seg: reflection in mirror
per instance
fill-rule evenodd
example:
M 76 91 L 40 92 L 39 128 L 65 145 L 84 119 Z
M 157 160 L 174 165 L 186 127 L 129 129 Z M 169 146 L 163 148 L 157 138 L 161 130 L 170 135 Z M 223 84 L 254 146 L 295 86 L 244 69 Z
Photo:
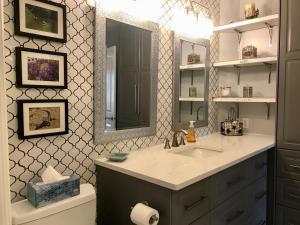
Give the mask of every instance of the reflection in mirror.
M 151 32 L 143 29 L 113 20 L 107 19 L 106 28 L 106 44 L 107 48 L 106 55 L 106 118 L 106 129 L 107 131 L 128 129 L 146 127 L 150 126 L 150 83 L 151 43 Z
M 187 38 L 177 37 L 175 40 L 175 52 L 174 75 L 174 94 L 173 111 L 174 109 L 173 118 L 173 127 L 175 130 L 188 128 L 189 124 L 189 121 L 196 121 L 195 127 L 200 127 L 207 126 L 208 121 L 208 85 L 209 63 L 209 41 L 204 39 L 196 40 L 191 40 Z
M 159 28 L 158 24 L 152 22 L 136 20 L 135 18 L 124 13 L 111 13 L 103 11 L 97 4 L 96 23 L 95 52 L 95 119 L 95 144 L 99 144 L 106 143 L 118 140 L 154 135 L 156 131 L 157 93 L 158 59 L 158 40 Z

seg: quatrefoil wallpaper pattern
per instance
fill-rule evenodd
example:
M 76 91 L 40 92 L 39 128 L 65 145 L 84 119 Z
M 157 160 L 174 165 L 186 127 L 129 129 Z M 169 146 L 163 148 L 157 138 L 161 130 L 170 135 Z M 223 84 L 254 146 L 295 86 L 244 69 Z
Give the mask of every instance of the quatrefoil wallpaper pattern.
M 75 174 L 81 177 L 81 182 L 95 184 L 95 167 L 93 161 L 97 157 L 105 155 L 113 151 L 131 151 L 162 142 L 165 137 L 171 137 L 172 133 L 171 127 L 172 119 L 172 50 L 173 42 L 172 33 L 169 28 L 171 23 L 173 10 L 176 5 L 184 6 L 186 0 L 164 0 L 162 7 L 162 13 L 159 21 L 160 25 L 160 39 L 158 97 L 157 124 L 157 132 L 156 136 L 121 141 L 104 145 L 94 146 L 93 140 L 93 55 L 95 16 L 95 9 L 87 5 L 86 0 L 63 0 L 55 1 L 67 5 L 67 42 L 63 44 L 18 36 L 14 35 L 14 14 L 13 9 L 15 0 L 4 0 L 4 43 L 5 67 L 8 105 L 8 116 L 10 160 L 11 198 L 13 202 L 26 198 L 26 184 L 31 180 L 40 176 L 46 166 L 51 165 L 61 173 L 65 175 Z M 15 50 L 17 46 L 51 51 L 64 52 L 68 54 L 68 90 L 51 89 L 22 89 L 16 88 L 15 55 Z M 70 131 L 68 135 L 48 137 L 25 140 L 19 140 L 17 136 L 17 112 L 16 99 L 69 99 L 69 123 Z M 216 130 L 216 107 L 215 103 L 209 103 L 209 127 L 196 130 L 198 136 L 207 134 Z M 210 13 L 215 23 L 219 20 L 219 0 L 203 0 L 199 1 L 211 9 Z M 216 94 L 218 78 L 215 71 L 211 66 L 210 73 L 210 97 Z M 211 43 L 211 57 L 212 61 L 218 57 L 218 38 L 213 35 Z

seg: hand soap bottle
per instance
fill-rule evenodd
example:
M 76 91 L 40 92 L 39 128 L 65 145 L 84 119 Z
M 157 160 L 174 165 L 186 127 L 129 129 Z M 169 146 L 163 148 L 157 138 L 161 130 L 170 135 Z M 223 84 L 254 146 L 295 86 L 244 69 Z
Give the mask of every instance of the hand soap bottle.
M 195 130 L 194 125 L 195 121 L 190 121 L 190 125 L 188 131 L 187 137 L 187 141 L 190 143 L 195 143 L 196 141 Z

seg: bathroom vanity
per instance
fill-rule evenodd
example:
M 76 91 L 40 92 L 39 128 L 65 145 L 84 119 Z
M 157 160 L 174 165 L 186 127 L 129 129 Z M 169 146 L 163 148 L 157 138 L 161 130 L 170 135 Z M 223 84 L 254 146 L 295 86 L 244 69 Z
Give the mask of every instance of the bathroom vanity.
M 148 202 L 151 207 L 157 209 L 160 214 L 160 225 L 224 225 L 228 224 L 259 225 L 267 224 L 267 196 L 268 154 L 274 146 L 274 137 L 265 135 L 248 135 L 241 137 L 225 137 L 218 134 L 213 134 L 208 136 L 201 138 L 198 144 L 184 146 L 177 149 L 165 150 L 161 145 L 140 151 L 131 153 L 126 161 L 122 163 L 112 163 L 101 157 L 95 161 L 97 168 L 98 212 L 98 224 L 103 225 L 115 224 L 124 225 L 132 224 L 130 217 L 131 207 L 140 202 Z

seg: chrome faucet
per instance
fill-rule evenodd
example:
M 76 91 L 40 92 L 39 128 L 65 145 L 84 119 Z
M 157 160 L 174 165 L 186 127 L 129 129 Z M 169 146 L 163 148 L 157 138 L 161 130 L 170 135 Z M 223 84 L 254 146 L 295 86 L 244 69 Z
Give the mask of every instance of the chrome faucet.
M 172 147 L 179 147 L 178 139 L 177 139 L 179 134 L 181 133 L 185 135 L 189 134 L 188 133 L 188 132 L 182 129 L 181 130 L 175 131 L 174 136 L 173 134 Z

